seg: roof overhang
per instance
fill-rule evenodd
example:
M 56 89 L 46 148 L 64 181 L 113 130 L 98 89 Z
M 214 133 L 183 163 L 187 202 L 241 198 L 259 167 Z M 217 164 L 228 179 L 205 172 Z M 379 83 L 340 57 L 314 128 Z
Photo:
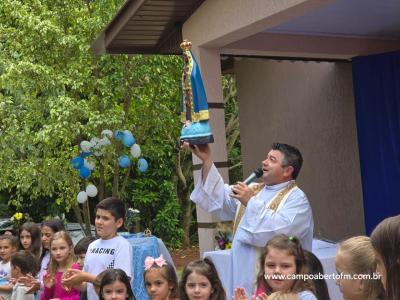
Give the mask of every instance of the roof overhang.
M 92 50 L 97 54 L 109 53 L 112 54 L 177 54 L 181 53 L 179 45 L 182 40 L 182 25 L 191 15 L 205 0 L 128 0 L 118 12 L 92 45 Z

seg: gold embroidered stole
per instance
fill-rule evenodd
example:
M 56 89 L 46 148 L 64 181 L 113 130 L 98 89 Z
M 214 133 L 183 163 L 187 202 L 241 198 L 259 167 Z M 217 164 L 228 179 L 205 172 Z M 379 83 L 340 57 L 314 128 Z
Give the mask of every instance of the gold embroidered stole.
M 297 185 L 295 181 L 291 181 L 286 187 L 279 191 L 275 197 L 273 199 L 268 206 L 268 208 L 275 211 L 275 212 L 280 209 L 284 199 L 286 200 L 285 196 L 288 196 L 289 194 Z M 240 203 L 235 217 L 233 228 L 233 235 L 235 234 L 238 227 L 244 214 L 246 207 Z M 260 192 L 265 186 L 265 184 L 255 183 L 254 183 L 249 186 L 253 191 L 255 197 L 258 197 Z

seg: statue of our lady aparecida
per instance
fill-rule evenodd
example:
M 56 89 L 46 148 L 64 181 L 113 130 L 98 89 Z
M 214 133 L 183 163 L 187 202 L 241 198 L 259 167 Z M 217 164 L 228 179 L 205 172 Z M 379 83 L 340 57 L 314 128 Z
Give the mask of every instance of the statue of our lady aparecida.
M 190 50 L 192 43 L 184 39 L 180 46 L 183 50 L 184 66 L 182 77 L 182 107 L 181 119 L 184 124 L 181 130 L 180 142 L 187 142 L 192 145 L 196 145 L 213 143 L 214 140 L 209 123 L 209 115 L 207 99 L 199 67 L 195 59 Z

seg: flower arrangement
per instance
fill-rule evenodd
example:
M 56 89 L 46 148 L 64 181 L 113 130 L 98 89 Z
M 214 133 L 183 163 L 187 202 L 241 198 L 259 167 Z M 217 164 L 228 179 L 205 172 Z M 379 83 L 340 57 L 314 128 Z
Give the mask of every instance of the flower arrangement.
M 140 230 L 140 211 L 137 209 L 129 208 L 127 212 L 126 222 L 127 228 L 128 228 L 130 232 L 139 232 Z
M 232 236 L 231 232 L 227 231 L 218 231 L 217 235 L 215 237 L 216 242 L 217 240 L 217 245 L 216 250 L 221 250 L 230 249 L 232 244 Z
M 13 230 L 17 231 L 22 224 L 26 222 L 31 220 L 29 214 L 25 213 L 25 214 L 21 212 L 16 212 L 10 219 L 10 220 L 12 224 Z

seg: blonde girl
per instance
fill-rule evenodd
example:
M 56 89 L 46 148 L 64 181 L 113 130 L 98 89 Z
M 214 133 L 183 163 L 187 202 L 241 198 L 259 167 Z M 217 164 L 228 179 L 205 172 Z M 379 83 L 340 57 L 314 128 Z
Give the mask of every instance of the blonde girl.
M 55 233 L 50 240 L 49 247 L 51 256 L 48 270 L 43 279 L 44 285 L 44 290 L 41 296 L 41 300 L 59 299 L 78 300 L 80 299 L 80 291 L 76 288 L 64 286 L 61 283 L 63 277 L 68 269 L 79 269 L 79 265 L 74 262 L 74 258 L 73 243 L 68 233 L 64 231 L 60 231 Z
M 376 268 L 376 257 L 369 237 L 363 236 L 355 236 L 340 243 L 338 251 L 336 255 L 335 262 L 337 272 L 340 277 L 337 282 L 345 300 L 373 300 L 380 299 L 383 291 L 383 288 L 379 278 L 373 279 Z M 357 275 L 370 276 L 370 279 L 355 279 L 346 278 L 348 275 L 352 276 Z

